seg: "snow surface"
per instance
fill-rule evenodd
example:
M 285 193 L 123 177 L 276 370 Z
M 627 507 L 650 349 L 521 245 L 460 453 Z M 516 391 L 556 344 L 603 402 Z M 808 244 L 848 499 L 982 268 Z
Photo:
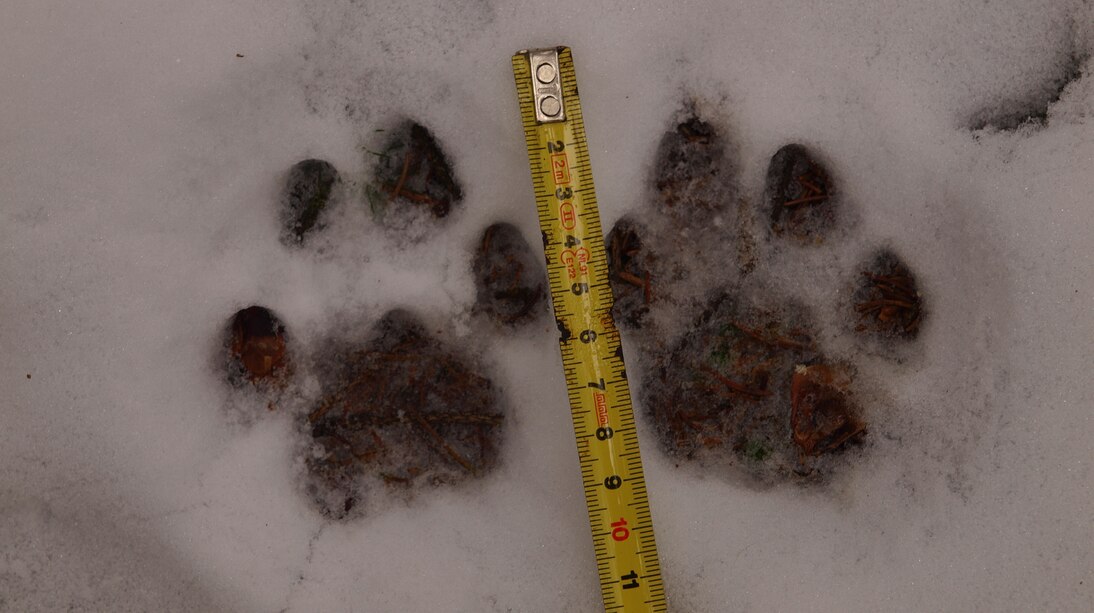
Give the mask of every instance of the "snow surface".
M 574 49 L 604 225 L 644 206 L 656 144 L 684 103 L 692 100 L 733 142 L 743 197 L 758 198 L 767 159 L 783 143 L 800 140 L 823 152 L 858 220 L 831 250 L 785 254 L 778 286 L 798 288 L 812 304 L 838 303 L 845 273 L 877 245 L 895 246 L 916 270 L 931 312 L 914 355 L 901 364 L 871 354 L 854 357 L 874 399 L 872 440 L 860 462 L 828 487 L 754 491 L 695 467 L 673 467 L 647 438 L 644 456 L 670 606 L 677 611 L 1094 611 L 1094 379 L 1089 372 L 1094 323 L 1094 105 L 1092 5 L 1086 0 L 981 2 L 866 0 L 807 4 L 768 0 L 641 3 L 249 1 L 39 0 L 0 3 L 0 373 L 5 391 L 0 412 L 0 611 L 594 611 L 599 595 L 553 326 L 547 316 L 518 334 L 500 334 L 472 319 L 471 249 L 485 225 L 508 220 L 534 239 L 537 229 L 508 57 L 517 49 L 566 43 Z M 344 328 L 359 330 L 396 305 L 414 309 L 440 335 L 481 353 L 509 406 L 502 467 L 481 481 L 373 502 L 365 518 L 325 522 L 301 494 L 297 413 L 287 410 L 242 420 L 214 360 L 224 324 L 236 308 L 262 303 L 280 313 L 301 348 Z M 322 156 L 359 185 L 381 129 L 408 115 L 431 127 L 448 152 L 467 194 L 462 211 L 423 243 L 406 245 L 371 225 L 362 207 L 345 206 L 316 251 L 289 251 L 278 240 L 276 205 L 283 174 L 296 160 Z M 1040 111 L 1046 120 L 1005 130 L 1013 117 Z M 837 345 L 843 337 L 831 321 L 826 332 Z

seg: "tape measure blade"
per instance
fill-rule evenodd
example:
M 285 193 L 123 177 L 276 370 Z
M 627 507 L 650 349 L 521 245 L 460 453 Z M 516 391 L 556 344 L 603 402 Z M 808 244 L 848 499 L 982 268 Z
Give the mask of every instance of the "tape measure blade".
M 608 260 L 597 203 L 571 51 L 563 46 L 554 49 L 518 52 L 512 59 L 543 241 L 553 307 L 560 334 L 559 341 L 599 579 L 606 611 L 664 611 L 666 606 L 620 336 L 611 315 L 613 299 L 608 276 Z M 561 108 L 555 109 L 550 97 L 561 97 Z

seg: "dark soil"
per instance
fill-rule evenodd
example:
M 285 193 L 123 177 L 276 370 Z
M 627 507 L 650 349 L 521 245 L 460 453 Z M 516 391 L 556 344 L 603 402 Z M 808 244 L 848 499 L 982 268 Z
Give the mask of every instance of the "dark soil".
M 488 227 L 484 232 L 472 264 L 472 270 L 477 289 L 476 310 L 499 324 L 513 326 L 529 322 L 541 313 L 546 290 L 546 276 L 541 264 L 542 258 L 535 255 L 518 229 L 510 224 L 498 223 Z
M 853 297 L 855 313 L 858 321 L 855 330 L 861 333 L 869 334 L 882 339 L 913 339 L 917 337 L 923 320 L 922 298 L 919 292 L 915 276 L 899 257 L 892 251 L 882 250 L 864 267 Z
M 291 371 L 286 342 L 285 326 L 278 317 L 267 308 L 259 306 L 251 306 L 237 312 L 230 321 L 226 332 L 227 364 L 227 380 L 234 385 L 241 386 L 249 383 L 256 385 L 284 384 Z
M 841 439 L 829 423 L 840 410 L 832 400 L 817 401 L 817 389 L 831 390 L 830 395 L 847 400 L 841 407 L 848 424 L 860 424 L 843 381 L 808 387 L 797 380 L 795 372 L 821 371 L 824 360 L 816 344 L 803 309 L 788 303 L 769 308 L 745 305 L 727 294 L 715 299 L 684 336 L 656 364 L 646 378 L 644 401 L 665 452 L 679 459 L 706 459 L 710 450 L 729 450 L 745 472 L 762 481 L 793 473 L 808 474 L 813 469 L 804 456 L 831 451 L 862 430 L 857 428 Z M 800 408 L 796 429 L 792 427 L 792 407 Z M 793 389 L 803 390 L 795 403 Z
M 773 155 L 768 168 L 765 187 L 764 202 L 767 208 L 771 232 L 776 236 L 791 238 L 803 242 L 820 242 L 834 224 L 837 213 L 837 205 L 828 172 L 810 153 L 803 145 L 790 144 L 782 147 Z
M 288 245 L 302 245 L 311 233 L 322 228 L 320 221 L 331 200 L 335 188 L 341 181 L 337 170 L 327 161 L 315 159 L 308 159 L 297 163 L 289 171 L 282 200 L 282 242 Z
M 607 237 L 607 252 L 609 260 L 609 277 L 614 298 L 613 315 L 616 321 L 625 327 L 638 328 L 648 313 L 654 297 L 651 270 L 655 256 L 646 248 L 641 237 L 648 232 L 643 227 L 627 218 L 617 222 Z
M 695 115 L 691 115 L 663 136 L 658 148 L 654 183 L 659 196 L 656 200 L 658 208 L 663 212 L 687 217 L 695 213 L 706 214 L 713 210 L 724 208 L 727 203 L 722 199 L 722 188 L 726 181 L 724 165 L 725 151 L 723 140 L 712 126 Z
M 334 517 L 343 517 L 356 506 L 370 486 L 380 483 L 399 488 L 423 483 L 432 485 L 458 482 L 482 475 L 497 463 L 504 418 L 493 383 L 466 359 L 426 334 L 419 322 L 406 311 L 392 311 L 376 324 L 369 340 L 360 346 L 337 351 L 322 368 L 323 397 L 307 417 L 316 450 L 306 465 L 312 478 L 310 490 L 323 512 Z
M 391 132 L 383 149 L 376 154 L 377 160 L 373 170 L 374 182 L 368 187 L 367 196 L 374 215 L 379 221 L 398 227 L 408 218 L 429 217 L 436 219 L 445 218 L 462 199 L 462 190 L 456 179 L 447 157 L 431 132 L 425 127 L 414 121 L 406 121 Z
M 641 408 L 653 426 L 661 450 L 678 461 L 725 467 L 755 484 L 821 481 L 845 464 L 843 451 L 866 437 L 865 410 L 856 402 L 854 365 L 828 358 L 812 325 L 810 312 L 791 297 L 766 291 L 764 258 L 794 257 L 795 249 L 766 247 L 771 243 L 800 247 L 819 245 L 832 237 L 841 217 L 840 204 L 831 174 L 815 153 L 795 142 L 781 147 L 770 160 L 762 195 L 755 200 L 741 194 L 719 128 L 691 113 L 664 136 L 656 154 L 651 204 L 642 215 L 620 219 L 607 237 L 610 277 L 616 301 L 613 313 L 640 354 Z M 888 335 L 914 334 L 919 307 L 898 313 L 873 308 L 878 301 L 908 299 L 896 289 L 915 286 L 909 272 L 886 259 L 872 265 L 855 297 L 859 327 Z M 703 278 L 710 278 L 711 300 L 691 291 L 703 287 Z M 685 313 L 697 313 L 687 325 L 677 323 Z

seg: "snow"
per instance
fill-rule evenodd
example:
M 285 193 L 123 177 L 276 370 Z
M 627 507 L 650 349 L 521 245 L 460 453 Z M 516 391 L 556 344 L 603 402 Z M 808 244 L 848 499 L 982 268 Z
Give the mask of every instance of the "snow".
M 667 590 L 673 611 L 1081 611 L 1094 609 L 1094 425 L 1089 345 L 1094 329 L 1094 227 L 1089 218 L 1094 159 L 1093 10 L 1089 2 L 774 2 L 554 3 L 289 1 L 233 2 L 46 1 L 0 4 L 0 314 L 0 417 L 0 610 L 587 611 L 601 606 L 553 325 L 546 315 L 524 331 L 501 333 L 472 318 L 471 250 L 485 226 L 505 220 L 533 239 L 538 233 L 508 58 L 517 49 L 562 44 L 573 47 L 605 227 L 626 213 L 644 216 L 655 149 L 675 114 L 690 100 L 729 138 L 743 197 L 758 198 L 767 162 L 777 148 L 796 139 L 822 151 L 851 206 L 853 221 L 831 251 L 776 250 L 765 271 L 774 291 L 796 291 L 815 309 L 837 351 L 854 359 L 871 404 L 872 444 L 843 477 L 824 487 L 751 489 L 696 466 L 672 466 L 645 432 L 644 457 Z M 241 420 L 215 361 L 222 329 L 233 312 L 255 302 L 275 308 L 305 352 L 339 330 L 361 331 L 394 306 L 417 311 L 433 332 L 482 356 L 508 407 L 502 466 L 482 480 L 376 500 L 363 518 L 325 521 L 301 494 L 299 412 L 255 410 Z M 384 129 L 407 116 L 429 125 L 450 156 L 466 191 L 463 209 L 420 243 L 403 242 L 371 224 L 363 207 L 343 206 L 316 250 L 288 250 L 279 242 L 276 206 L 285 170 L 300 159 L 323 157 L 359 190 Z M 880 244 L 894 247 L 915 267 L 932 317 L 904 362 L 857 352 L 835 320 L 846 273 Z M 1014 117 L 1041 113 L 1045 120 L 1014 126 Z

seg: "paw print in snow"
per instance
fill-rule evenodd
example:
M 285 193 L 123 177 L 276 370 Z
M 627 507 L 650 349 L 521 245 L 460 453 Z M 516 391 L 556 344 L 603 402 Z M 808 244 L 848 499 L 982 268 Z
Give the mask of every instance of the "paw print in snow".
M 640 217 L 620 218 L 607 238 L 611 282 L 616 299 L 615 316 L 640 353 L 640 403 L 657 436 L 659 447 L 673 459 L 721 466 L 751 484 L 821 481 L 839 469 L 841 453 L 867 440 L 870 409 L 857 401 L 855 356 L 834 358 L 825 350 L 811 309 L 794 294 L 803 287 L 782 287 L 776 277 L 780 262 L 828 249 L 838 230 L 846 231 L 844 203 L 824 162 L 809 148 L 798 143 L 783 146 L 771 156 L 758 207 L 741 194 L 729 148 L 717 129 L 691 109 L 659 143 L 651 185 L 652 201 Z M 924 318 L 922 301 L 912 269 L 891 249 L 879 249 L 848 277 L 850 304 L 842 305 L 843 333 L 861 336 L 856 346 L 898 351 L 900 344 L 914 341 Z
M 424 487 L 458 483 L 487 474 L 497 465 L 505 420 L 504 401 L 483 368 L 475 359 L 430 334 L 411 311 L 398 309 L 386 313 L 361 337 L 335 331 L 306 365 L 280 317 L 265 306 L 253 305 L 237 312 L 226 327 L 224 344 L 229 382 L 236 387 L 266 396 L 271 411 L 282 393 L 294 385 L 293 370 L 306 367 L 317 376 L 319 391 L 298 417 L 306 448 L 304 490 L 322 514 L 341 519 L 358 513 L 369 494 L 388 489 L 410 492 Z M 391 133 L 375 165 L 363 199 L 375 222 L 406 240 L 419 240 L 432 227 L 440 224 L 462 201 L 462 192 L 443 150 L 427 128 L 410 120 Z M 516 227 L 499 222 L 484 230 L 471 266 L 478 290 L 473 312 L 504 330 L 527 324 L 543 313 L 547 282 L 542 265 Z M 325 229 L 331 203 L 346 197 L 338 171 L 327 161 L 308 159 L 295 164 L 288 172 L 281 205 L 282 241 L 289 249 L 306 248 L 309 237 Z

